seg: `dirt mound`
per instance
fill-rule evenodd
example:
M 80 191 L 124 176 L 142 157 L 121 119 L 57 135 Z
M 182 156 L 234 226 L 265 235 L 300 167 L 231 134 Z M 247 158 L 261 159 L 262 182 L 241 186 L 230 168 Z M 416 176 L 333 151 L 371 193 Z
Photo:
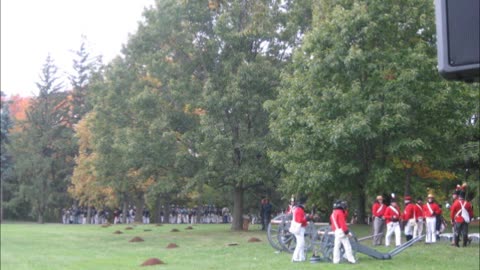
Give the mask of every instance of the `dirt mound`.
M 179 232 L 179 230 L 175 228 L 170 231 L 172 232 Z
M 163 225 L 159 223 L 157 224 L 155 225 L 157 226 L 161 226 Z
M 178 246 L 178 245 L 174 243 L 170 243 L 166 248 L 170 249 L 175 248 L 179 247 Z
M 153 231 L 151 229 L 144 229 L 145 232 Z
M 132 230 L 134 228 L 130 227 L 126 227 L 125 230 Z
M 117 230 L 117 231 L 114 232 L 114 234 L 122 234 L 123 232 Z
M 110 226 L 110 224 L 102 224 L 101 227 L 106 228 Z
M 237 243 L 233 242 L 235 243 L 229 243 L 225 245 L 227 246 L 236 246 L 239 244 Z
M 164 262 L 156 258 L 151 258 L 147 260 L 140 265 L 141 266 L 148 266 L 153 265 L 164 264 Z
M 193 227 L 191 226 L 189 226 L 184 229 L 186 230 L 193 230 Z
M 261 240 L 257 238 L 253 237 L 249 239 L 248 242 L 261 242 Z
M 145 240 L 140 237 L 135 237 L 133 238 L 128 242 L 142 242 Z

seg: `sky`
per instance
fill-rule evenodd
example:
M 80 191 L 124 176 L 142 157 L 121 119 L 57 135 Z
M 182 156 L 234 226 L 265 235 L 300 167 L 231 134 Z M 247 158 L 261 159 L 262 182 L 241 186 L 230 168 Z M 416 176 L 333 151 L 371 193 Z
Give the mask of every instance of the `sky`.
M 73 74 L 72 66 L 74 57 L 74 52 L 79 50 L 82 39 L 82 35 L 86 37 L 88 52 L 92 55 L 103 55 L 103 63 L 107 63 L 120 53 L 122 45 L 126 44 L 129 34 L 135 33 L 142 16 L 143 9 L 154 4 L 155 0 L 1 0 L 0 4 L 1 16 L 1 48 L 1 65 L 0 88 L 7 96 L 15 95 L 26 96 L 38 95 L 38 91 L 35 83 L 40 81 L 39 76 L 43 65 L 48 55 L 50 54 L 59 70 L 57 75 L 61 77 L 61 81 L 68 85 L 67 74 Z

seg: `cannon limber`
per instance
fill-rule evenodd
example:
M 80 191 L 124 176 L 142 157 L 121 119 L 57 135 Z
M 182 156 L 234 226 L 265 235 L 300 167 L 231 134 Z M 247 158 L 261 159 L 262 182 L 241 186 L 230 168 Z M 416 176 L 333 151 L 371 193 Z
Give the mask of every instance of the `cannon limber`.
M 334 233 L 331 229 L 329 223 L 321 223 L 309 222 L 305 230 L 305 248 L 307 252 L 312 252 L 311 262 L 331 262 L 333 258 L 334 237 Z M 280 251 L 293 253 L 296 245 L 295 236 L 289 232 L 290 223 L 293 215 L 282 214 L 272 219 L 267 229 L 267 238 L 272 247 Z M 361 244 L 360 242 L 374 236 L 365 237 L 360 239 L 352 232 L 349 238 L 352 248 L 353 255 L 355 256 L 357 252 L 381 260 L 387 260 L 392 258 L 423 238 L 424 235 L 416 237 L 405 243 L 386 253 L 380 252 L 370 247 Z M 341 251 L 341 258 L 343 258 L 344 251 L 342 246 Z

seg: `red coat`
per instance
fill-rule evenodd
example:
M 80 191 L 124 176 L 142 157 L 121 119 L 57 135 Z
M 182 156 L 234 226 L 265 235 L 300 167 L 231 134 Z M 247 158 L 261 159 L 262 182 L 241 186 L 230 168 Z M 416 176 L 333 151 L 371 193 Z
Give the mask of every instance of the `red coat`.
M 377 200 L 372 206 L 372 215 L 379 218 L 383 217 L 385 211 L 387 207 L 384 203 L 380 204 Z
M 302 224 L 302 227 L 306 227 L 308 222 L 306 218 L 305 212 L 303 208 L 303 206 L 296 206 L 293 211 L 293 219 L 297 222 Z
M 336 226 L 344 232 L 347 233 L 348 231 L 348 227 L 346 222 L 347 216 L 343 209 L 334 209 L 330 217 L 331 227 L 332 231 L 334 231 L 338 228 Z
M 427 203 L 423 205 L 423 209 L 425 217 L 435 217 L 436 215 L 440 215 L 442 214 L 442 210 L 439 208 L 438 204 L 434 202 L 430 203 L 427 202 Z M 430 211 L 430 207 L 431 209 L 433 211 Z
M 387 224 L 388 224 L 393 221 L 396 222 L 400 220 L 402 215 L 400 208 L 397 206 L 395 207 L 391 205 L 385 210 L 384 216 L 386 223 Z
M 454 203 L 450 209 L 450 214 L 451 220 L 456 222 L 461 223 L 463 222 L 463 218 L 461 218 L 461 210 L 463 204 L 465 208 L 469 214 L 470 218 L 470 220 L 472 219 L 474 215 L 472 206 L 469 202 L 462 199 L 456 199 Z
M 417 221 L 419 218 L 423 218 L 424 219 L 425 217 L 423 209 L 423 205 L 421 205 L 417 203 L 414 208 L 415 212 L 415 217 Z
M 403 220 L 409 220 L 415 218 L 415 210 L 416 206 L 414 204 L 410 203 L 406 204 L 403 215 Z

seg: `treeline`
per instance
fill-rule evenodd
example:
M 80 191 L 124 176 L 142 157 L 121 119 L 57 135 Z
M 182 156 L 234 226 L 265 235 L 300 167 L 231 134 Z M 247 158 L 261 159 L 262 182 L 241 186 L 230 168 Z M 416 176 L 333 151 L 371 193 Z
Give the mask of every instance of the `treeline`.
M 82 45 L 74 61 L 75 74 L 70 77 L 71 91 L 58 84 L 54 62 L 48 58 L 38 84 L 39 92 L 28 109 L 26 121 L 14 124 L 21 126 L 21 132 L 13 132 L 3 119 L 8 114 L 2 103 L 2 204 L 9 216 L 30 215 L 39 221 L 59 217 L 60 209 L 73 202 L 86 207 L 121 206 L 125 211 L 129 203 L 141 210 L 146 204 L 153 212 L 173 203 L 198 205 L 209 204 L 234 206 L 232 229 L 241 229 L 243 211 L 257 207 L 262 196 L 268 196 L 277 208 L 284 207 L 292 194 L 310 196 L 310 205 L 320 209 L 329 207 L 334 198 L 348 199 L 362 221 L 373 195 L 394 193 L 425 197 L 428 192 L 434 192 L 440 200 L 445 199 L 457 183 L 468 182 L 471 199 L 479 193 L 479 136 L 478 132 L 479 98 L 478 84 L 453 83 L 442 80 L 436 70 L 434 10 L 432 2 L 376 0 L 277 1 L 273 0 L 201 1 L 160 0 L 154 7 L 146 9 L 137 31 L 123 47 L 122 55 L 105 65 L 88 53 Z

